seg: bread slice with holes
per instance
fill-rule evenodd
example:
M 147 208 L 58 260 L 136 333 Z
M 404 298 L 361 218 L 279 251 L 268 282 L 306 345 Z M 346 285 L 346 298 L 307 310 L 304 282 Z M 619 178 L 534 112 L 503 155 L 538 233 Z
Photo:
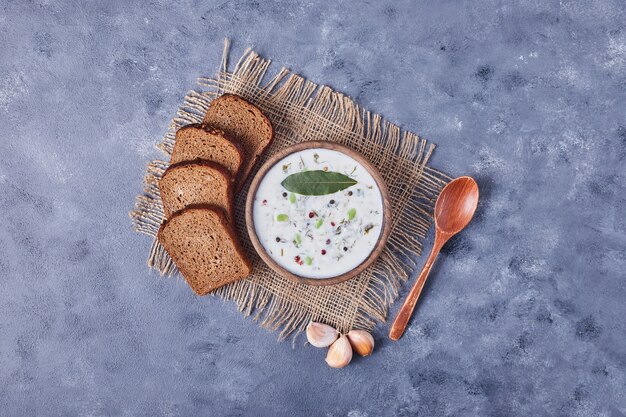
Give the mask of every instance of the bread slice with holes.
M 209 205 L 192 205 L 174 213 L 160 228 L 157 235 L 159 241 L 173 260 L 179 270 L 194 292 L 199 295 L 204 295 L 224 285 L 246 277 L 250 274 L 252 267 L 238 242 L 234 232 L 221 208 Z
M 172 165 L 167 169 L 158 183 L 162 200 L 165 218 L 169 218 L 174 212 L 192 204 L 210 204 L 218 207 L 228 214 L 228 218 L 232 223 L 233 185 L 232 177 L 226 168 L 214 162 L 199 159 L 197 160 L 180 162 Z
M 244 161 L 244 153 L 240 145 L 236 143 L 222 131 L 205 126 L 201 124 L 192 124 L 183 127 L 176 132 L 176 138 L 170 162 L 171 164 L 198 159 L 202 159 L 216 162 L 227 168 L 233 178 L 237 177 L 240 168 Z
M 241 145 L 245 154 L 245 160 L 237 181 L 237 190 L 241 189 L 247 178 L 260 156 L 271 143 L 273 138 L 273 129 L 270 121 L 258 108 L 240 97 L 232 94 L 225 94 L 212 101 L 203 121 L 206 125 L 222 131 Z

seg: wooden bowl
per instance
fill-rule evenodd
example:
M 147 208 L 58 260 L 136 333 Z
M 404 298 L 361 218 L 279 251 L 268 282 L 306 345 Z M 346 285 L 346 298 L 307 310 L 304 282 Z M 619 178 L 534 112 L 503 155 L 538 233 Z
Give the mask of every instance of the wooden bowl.
M 346 281 L 360 273 L 373 263 L 381 253 L 391 231 L 391 210 L 388 190 L 379 172 L 364 156 L 350 148 L 333 142 L 321 141 L 307 141 L 284 149 L 272 156 L 258 171 L 252 181 L 247 195 L 245 213 L 247 230 L 252 243 L 258 254 L 267 265 L 282 276 L 299 283 L 322 286 L 323 285 L 331 285 Z M 254 224 L 253 205 L 255 196 L 260 183 L 270 169 L 281 160 L 292 153 L 315 148 L 321 148 L 340 152 L 352 158 L 361 164 L 369 173 L 376 183 L 381 195 L 383 208 L 381 230 L 378 240 L 367 258 L 355 268 L 343 274 L 328 278 L 312 278 L 299 276 L 288 271 L 278 264 L 268 253 L 258 238 Z

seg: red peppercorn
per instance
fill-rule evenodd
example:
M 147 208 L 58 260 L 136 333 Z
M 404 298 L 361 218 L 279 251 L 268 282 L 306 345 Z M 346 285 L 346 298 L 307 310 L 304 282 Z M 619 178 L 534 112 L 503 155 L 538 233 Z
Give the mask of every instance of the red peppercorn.
M 327 239 L 326 242 L 327 245 L 330 245 L 331 241 L 330 239 Z
M 262 205 L 267 205 L 267 201 L 265 198 L 262 202 Z
M 335 222 L 332 222 L 330 223 L 332 227 L 335 227 Z
M 325 255 L 326 254 L 326 250 L 322 249 L 321 252 L 322 255 Z

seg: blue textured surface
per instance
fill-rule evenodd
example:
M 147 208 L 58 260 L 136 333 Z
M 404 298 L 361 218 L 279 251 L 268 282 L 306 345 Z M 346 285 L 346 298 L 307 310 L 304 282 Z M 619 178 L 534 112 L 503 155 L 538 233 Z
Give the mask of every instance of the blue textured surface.
M 395 2 L 337 3 L 241 1 L 209 2 L 103 2 L 5 1 L 0 1 L 0 212 L 0 411 L 2 415 L 175 415 L 470 416 L 626 416 L 626 6 L 622 0 L 574 1 Z M 471 227 L 447 247 L 428 284 L 408 333 L 398 344 L 387 340 L 388 324 L 376 328 L 376 353 L 340 371 L 325 367 L 323 350 L 283 343 L 219 299 L 195 297 L 184 283 L 157 277 L 144 267 L 150 239 L 132 232 L 127 213 L 141 188 L 145 164 L 159 153 L 153 149 L 195 78 L 217 68 L 224 36 L 233 37 L 235 58 L 248 44 L 278 63 L 348 94 L 367 107 L 440 145 L 431 163 L 453 175 L 476 175 L 483 193 L 478 215 Z

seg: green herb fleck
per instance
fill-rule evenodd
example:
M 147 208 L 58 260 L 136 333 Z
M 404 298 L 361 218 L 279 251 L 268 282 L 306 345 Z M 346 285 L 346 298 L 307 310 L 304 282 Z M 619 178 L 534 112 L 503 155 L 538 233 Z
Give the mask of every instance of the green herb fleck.
M 324 222 L 322 218 L 320 218 L 316 221 L 315 226 L 315 228 L 318 229 L 322 226 L 323 222 Z
M 315 154 L 313 155 L 315 163 L 319 163 L 319 155 L 317 153 L 313 153 Z
M 311 257 L 307 256 L 304 261 L 306 265 L 312 265 L 313 259 Z
M 351 172 L 350 175 L 354 174 L 355 170 L 356 172 L 357 167 L 356 165 Z
M 365 234 L 368 234 L 371 229 L 373 229 L 374 226 L 371 224 L 367 224 L 369 225 L 365 226 L 364 231 Z
M 291 163 L 287 164 L 284 164 L 282 167 L 282 168 L 285 173 L 289 170 Z
M 294 193 L 290 193 L 289 198 L 290 203 L 295 204 L 296 202 L 296 197 Z
M 296 233 L 296 234 L 293 241 L 296 246 L 298 246 L 302 243 L 302 239 L 300 234 L 298 233 Z
M 353 220 L 356 216 L 356 209 L 352 208 L 350 209 L 349 209 L 347 214 L 348 220 Z
M 289 220 L 289 219 L 288 215 L 284 214 L 279 214 L 276 216 L 276 220 L 280 222 L 285 222 Z

